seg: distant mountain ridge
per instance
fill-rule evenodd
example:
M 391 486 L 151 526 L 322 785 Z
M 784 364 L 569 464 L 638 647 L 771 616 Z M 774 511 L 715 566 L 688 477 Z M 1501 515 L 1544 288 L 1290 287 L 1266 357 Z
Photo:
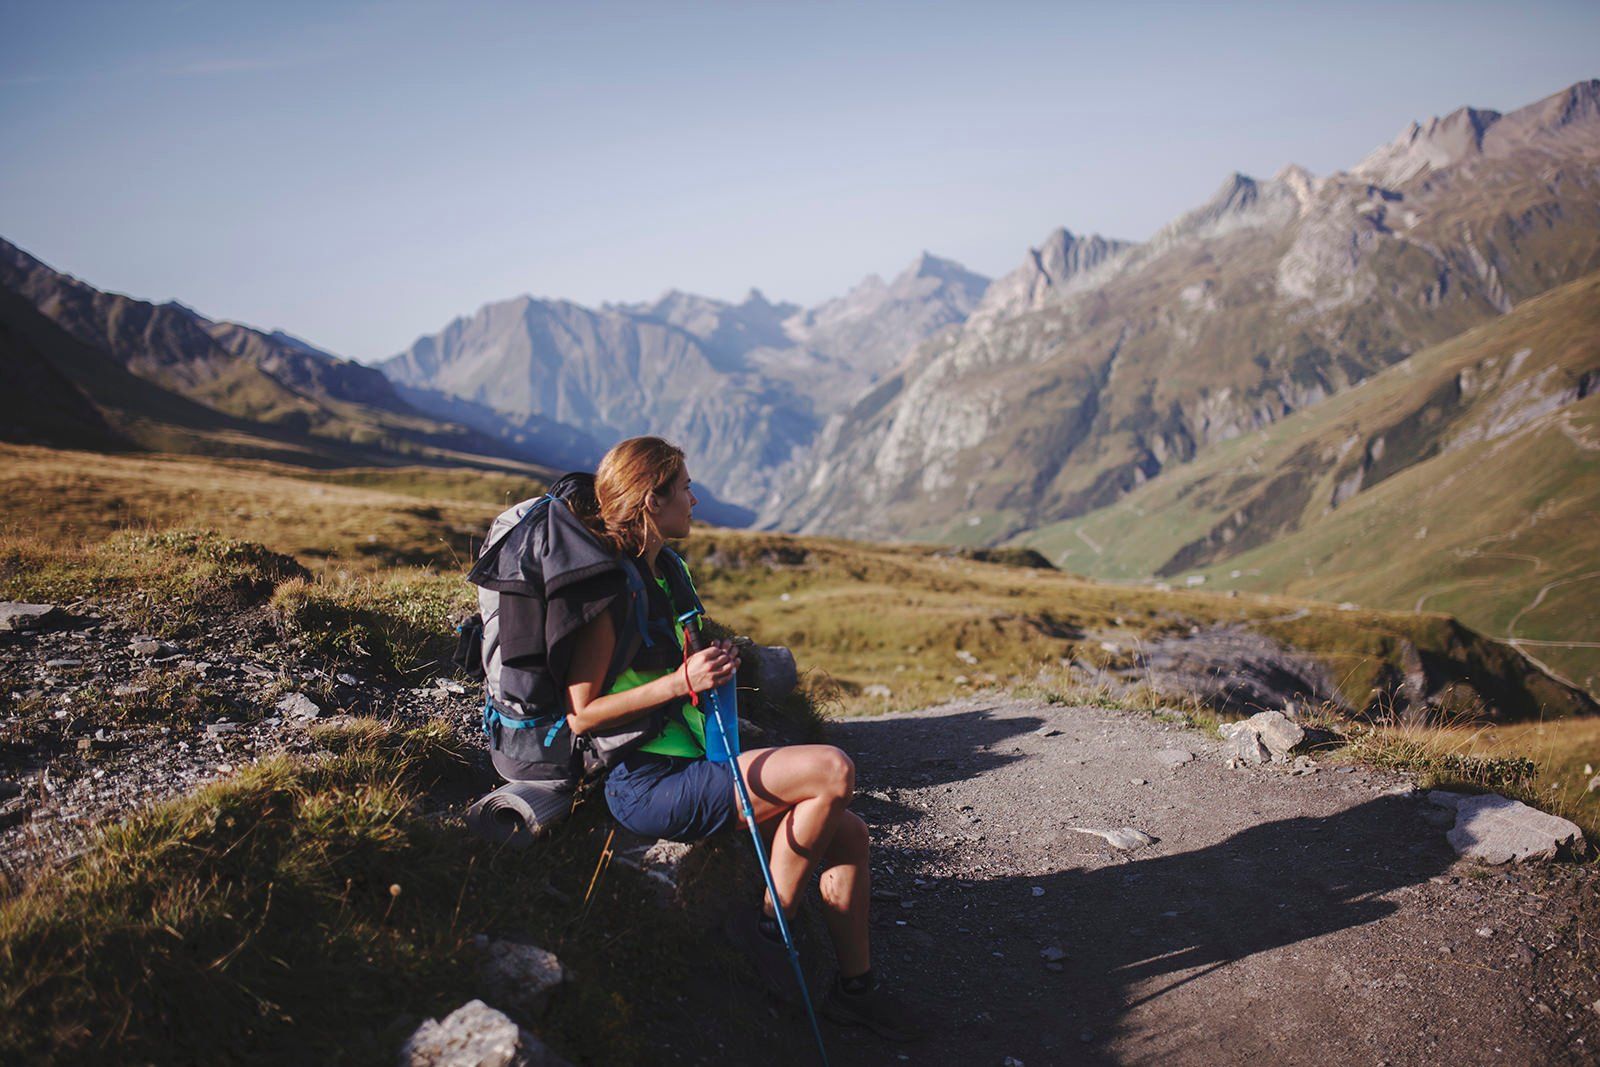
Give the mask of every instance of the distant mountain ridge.
M 625 436 L 659 432 L 678 442 L 694 457 L 694 474 L 730 502 L 752 509 L 775 506 L 773 494 L 816 435 L 820 422 L 889 371 L 917 342 L 967 318 L 989 282 L 955 263 L 925 253 L 889 283 L 870 276 L 847 294 L 811 309 L 770 301 L 755 289 L 738 305 L 672 290 L 654 302 L 586 308 L 570 302 L 525 296 L 486 305 L 378 365 L 414 403 L 438 415 L 461 419 L 464 404 L 511 428 L 542 422 L 560 424 L 602 448 Z
M 381 371 L 330 355 L 290 335 L 210 320 L 180 303 L 155 304 L 100 290 L 54 269 L 6 241 L 0 239 L 0 380 L 16 389 L 5 396 L 6 438 L 71 447 L 141 447 L 212 454 L 257 456 L 309 464 L 409 462 L 525 463 L 527 455 L 470 429 L 425 416 L 401 398 Z

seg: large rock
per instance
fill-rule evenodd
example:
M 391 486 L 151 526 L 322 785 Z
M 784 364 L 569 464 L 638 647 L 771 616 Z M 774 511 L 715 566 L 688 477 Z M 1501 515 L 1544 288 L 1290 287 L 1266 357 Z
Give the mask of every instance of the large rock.
M 1277 710 L 1260 712 L 1241 722 L 1222 724 L 1218 730 L 1229 743 L 1230 755 L 1245 763 L 1258 764 L 1268 761 L 1286 763 L 1296 747 L 1303 743 L 1306 737 L 1304 729 Z
M 474 941 L 481 954 L 480 977 L 486 988 L 493 990 L 495 998 L 527 1017 L 537 1017 L 543 1013 L 554 990 L 567 980 L 569 974 L 554 954 L 539 947 L 506 940 L 492 940 L 480 934 Z
M 1570 821 L 1538 810 L 1520 802 L 1493 794 L 1474 796 L 1435 790 L 1427 795 L 1431 803 L 1456 810 L 1455 824 L 1446 837 L 1457 853 L 1492 864 L 1553 860 L 1564 848 L 1581 855 L 1585 844 L 1581 829 Z
M 55 605 L 17 602 L 0 602 L 0 632 L 16 632 L 43 629 L 59 621 L 60 615 Z
M 479 1000 L 472 1000 L 440 1021 L 428 1019 L 412 1035 L 401 1049 L 399 1060 L 401 1067 L 571 1067 L 568 1062 L 553 1052 L 536 1036 L 520 1027 L 510 1018 Z

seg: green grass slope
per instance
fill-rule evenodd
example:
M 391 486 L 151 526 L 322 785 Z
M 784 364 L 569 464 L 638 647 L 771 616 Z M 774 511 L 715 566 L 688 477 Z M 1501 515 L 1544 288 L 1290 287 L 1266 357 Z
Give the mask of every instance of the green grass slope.
M 1502 318 L 1418 354 L 1355 389 L 1266 429 L 1219 445 L 1111 505 L 1083 517 L 1040 528 L 1016 539 L 1076 573 L 1122 579 L 1156 576 L 1234 588 L 1268 590 L 1394 609 L 1448 612 L 1490 635 L 1524 641 L 1523 650 L 1593 691 L 1600 686 L 1600 649 L 1584 647 L 1600 635 L 1594 584 L 1600 577 L 1600 406 L 1592 394 L 1600 380 L 1600 275 L 1592 275 L 1532 300 Z

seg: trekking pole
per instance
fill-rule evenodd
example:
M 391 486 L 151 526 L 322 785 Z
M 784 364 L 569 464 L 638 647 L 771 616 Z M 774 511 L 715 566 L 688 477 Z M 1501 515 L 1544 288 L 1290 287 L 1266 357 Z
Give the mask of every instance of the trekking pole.
M 824 1067 L 829 1067 L 827 1052 L 810 996 L 798 952 L 786 919 L 780 898 L 775 886 L 765 846 L 755 819 L 748 789 L 736 755 L 736 748 L 730 742 L 719 704 L 717 692 L 713 689 L 705 693 L 711 707 L 711 715 L 733 774 L 738 801 L 753 843 L 767 891 L 773 903 L 776 921 L 789 957 Z M 678 620 L 683 626 L 686 653 L 692 655 L 703 647 L 697 619 L 698 609 L 682 613 Z

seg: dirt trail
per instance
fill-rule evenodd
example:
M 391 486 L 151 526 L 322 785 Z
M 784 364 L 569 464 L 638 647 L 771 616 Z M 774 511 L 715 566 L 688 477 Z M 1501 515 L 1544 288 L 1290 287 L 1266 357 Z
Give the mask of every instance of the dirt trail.
M 923 1003 L 936 1023 L 927 1041 L 902 1049 L 855 1031 L 829 1030 L 834 1063 L 1002 1064 L 1008 1055 L 1030 1067 L 1068 1063 L 1600 1063 L 1600 871 L 1567 865 L 1488 869 L 1454 857 L 1435 810 L 1401 777 L 1360 768 L 1292 777 L 1281 767 L 1229 771 L 1215 740 L 1132 713 L 996 699 L 837 724 L 832 737 L 857 758 L 858 809 L 874 828 L 874 942 L 880 971 Z M 1157 839 L 1151 846 L 1123 853 L 1071 826 L 1136 827 Z M 1197 758 L 1171 769 L 1155 753 L 1184 748 Z M 804 1032 L 795 1033 L 792 1062 L 808 1062 Z

